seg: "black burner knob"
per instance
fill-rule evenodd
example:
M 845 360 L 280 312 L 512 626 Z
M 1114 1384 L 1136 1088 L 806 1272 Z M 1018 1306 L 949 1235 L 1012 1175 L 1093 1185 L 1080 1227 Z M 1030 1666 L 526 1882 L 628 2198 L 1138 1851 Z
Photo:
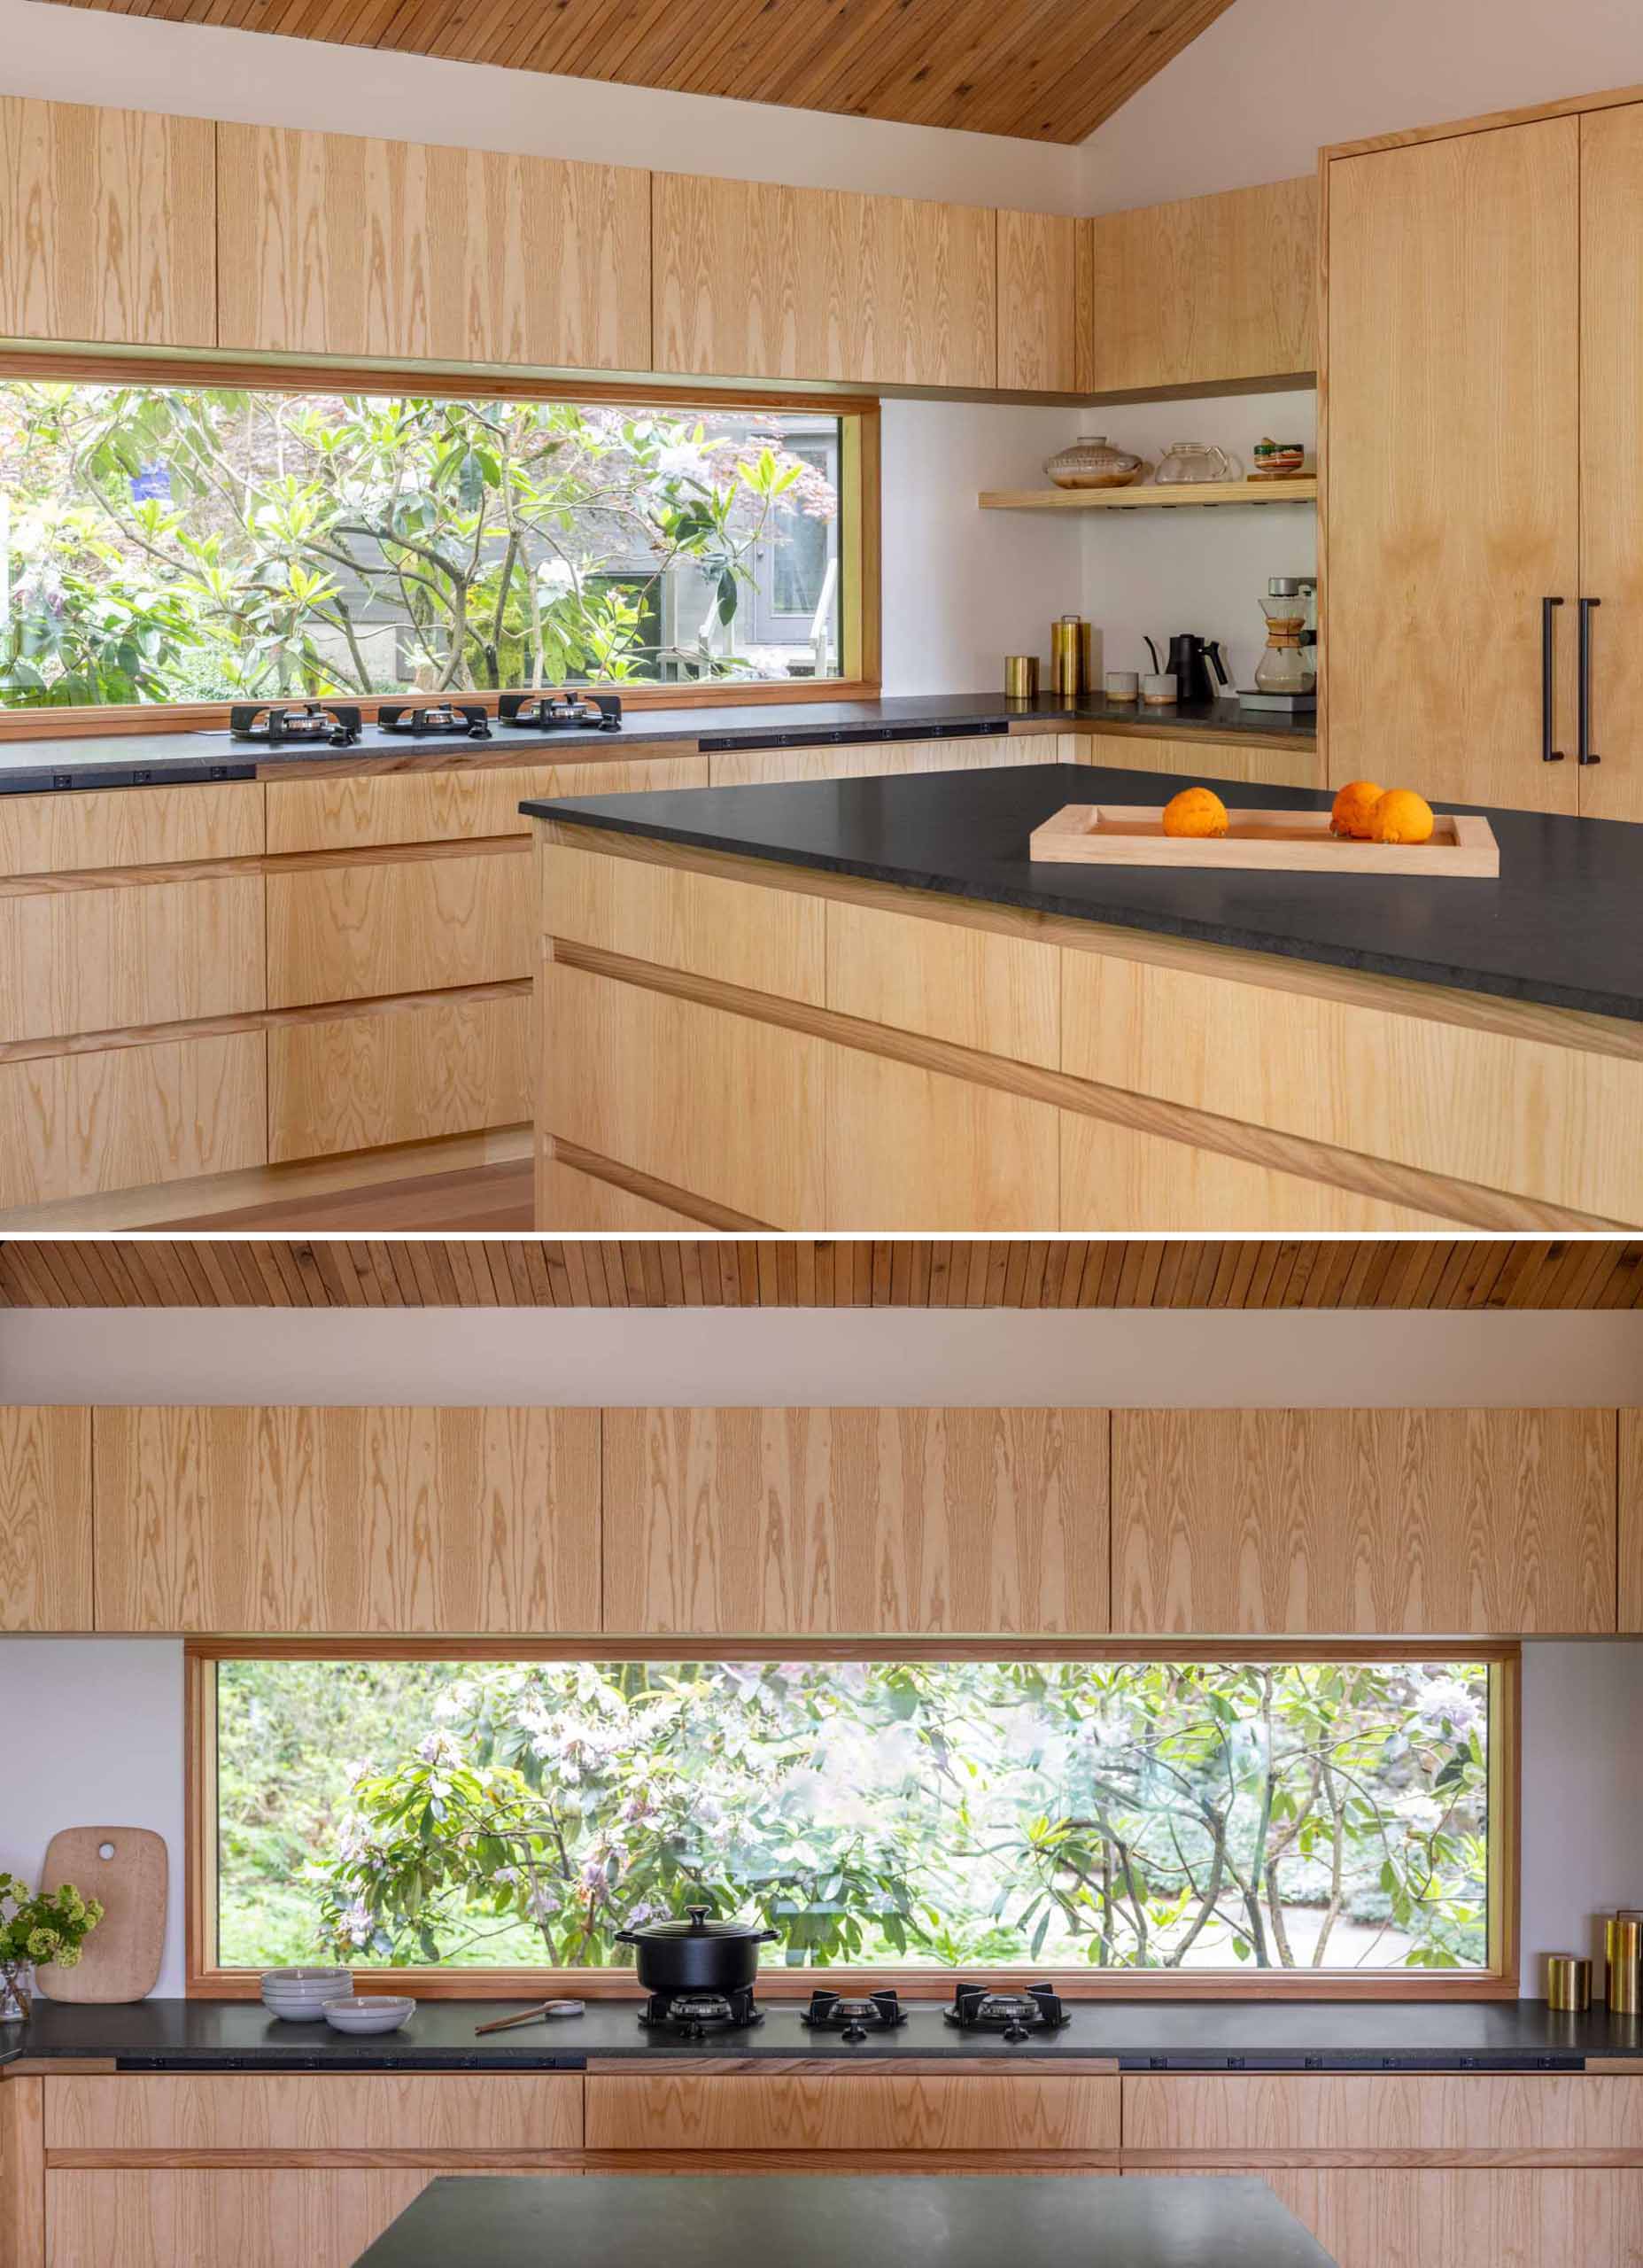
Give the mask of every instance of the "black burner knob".
M 1029 2035 L 1027 2029 L 1018 2019 L 1012 2018 L 1005 2029 L 1003 2036 L 1005 2042 L 1017 2043 L 1027 2040 Z
M 857 2021 L 853 2020 L 846 2028 L 841 2037 L 848 2042 L 861 2042 L 866 2040 L 867 2035 L 865 2028 Z

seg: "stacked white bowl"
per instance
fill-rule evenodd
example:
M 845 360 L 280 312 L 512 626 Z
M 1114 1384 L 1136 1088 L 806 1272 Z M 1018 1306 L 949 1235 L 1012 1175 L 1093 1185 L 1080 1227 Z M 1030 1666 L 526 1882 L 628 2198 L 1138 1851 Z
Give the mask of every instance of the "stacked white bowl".
M 297 1967 L 264 1971 L 260 1980 L 262 2003 L 273 2017 L 290 2022 L 322 2021 L 327 2003 L 353 1995 L 353 1981 L 350 1969 L 341 1967 Z
M 323 2010 L 324 2022 L 331 2028 L 345 2034 L 365 2037 L 399 2030 L 415 2011 L 417 2004 L 414 1998 L 374 1995 L 367 1997 L 345 1997 L 328 2002 Z

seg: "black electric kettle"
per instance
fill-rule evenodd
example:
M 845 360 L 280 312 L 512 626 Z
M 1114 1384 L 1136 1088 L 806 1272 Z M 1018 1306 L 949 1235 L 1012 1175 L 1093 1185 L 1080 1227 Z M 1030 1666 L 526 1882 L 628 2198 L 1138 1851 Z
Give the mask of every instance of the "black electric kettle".
M 1176 678 L 1176 699 L 1179 703 L 1212 703 L 1229 680 L 1218 641 L 1193 633 L 1178 633 L 1169 641 L 1166 670 Z

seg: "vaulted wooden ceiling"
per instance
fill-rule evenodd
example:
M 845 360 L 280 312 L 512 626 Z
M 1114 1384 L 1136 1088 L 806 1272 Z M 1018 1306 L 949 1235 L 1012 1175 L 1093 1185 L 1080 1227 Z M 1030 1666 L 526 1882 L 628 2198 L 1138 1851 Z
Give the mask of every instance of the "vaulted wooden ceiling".
M 216 25 L 326 42 L 864 117 L 1071 144 L 1085 138 L 1231 4 L 1231 0 L 60 0 L 61 4 L 180 22 Z M 391 132 L 391 119 L 371 120 L 372 130 Z
M 264 1239 L 15 1241 L 0 1246 L 0 1307 L 20 1308 L 816 1308 L 1492 1310 L 1540 1309 L 1623 1309 L 1643 1306 L 1643 1242 L 1599 1239 L 1161 1240 L 721 1239 L 267 1240 Z

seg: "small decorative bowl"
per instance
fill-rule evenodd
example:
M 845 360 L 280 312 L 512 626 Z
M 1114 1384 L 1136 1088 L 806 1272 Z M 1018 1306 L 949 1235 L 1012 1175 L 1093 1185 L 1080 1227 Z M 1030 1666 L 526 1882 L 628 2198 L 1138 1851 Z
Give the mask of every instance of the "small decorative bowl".
M 1256 444 L 1252 451 L 1253 469 L 1249 478 L 1254 479 L 1290 478 L 1301 472 L 1305 461 L 1305 447 L 1298 444 L 1285 444 L 1266 438 Z
M 400 2029 L 415 2013 L 417 2004 L 415 1999 L 377 1995 L 346 1997 L 329 2002 L 323 2009 L 324 2021 L 333 2029 L 347 2035 L 362 2036 L 383 2034 Z

